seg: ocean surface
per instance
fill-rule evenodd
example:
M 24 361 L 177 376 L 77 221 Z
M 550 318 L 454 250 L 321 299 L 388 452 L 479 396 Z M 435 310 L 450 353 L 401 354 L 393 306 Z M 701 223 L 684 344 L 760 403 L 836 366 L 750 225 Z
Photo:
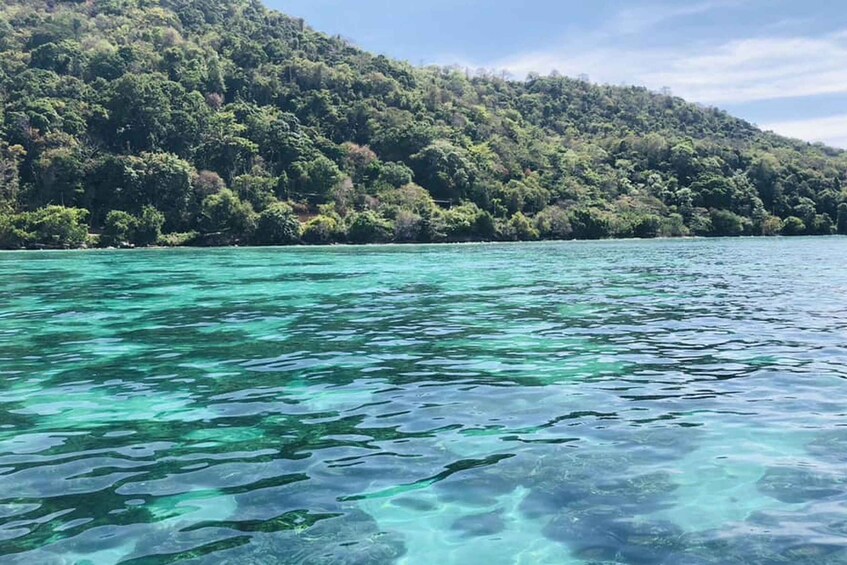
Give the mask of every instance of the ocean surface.
M 0 563 L 7 564 L 335 564 L 536 564 L 540 563 L 847 564 L 847 237 L 432 246 L 0 253 Z

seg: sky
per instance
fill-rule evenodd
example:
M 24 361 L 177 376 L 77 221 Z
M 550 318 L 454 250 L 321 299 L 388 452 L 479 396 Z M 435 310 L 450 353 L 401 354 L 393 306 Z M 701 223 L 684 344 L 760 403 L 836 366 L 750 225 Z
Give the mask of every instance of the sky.
M 269 7 L 305 19 L 312 28 L 331 34 L 339 34 L 361 48 L 421 65 L 432 64 L 503 70 L 520 79 L 530 72 L 548 74 L 552 69 L 569 76 L 587 75 L 595 83 L 642 85 L 657 91 L 666 88 L 687 100 L 724 109 L 759 126 L 789 136 L 847 148 L 847 13 L 841 0 L 499 0 L 264 0 Z

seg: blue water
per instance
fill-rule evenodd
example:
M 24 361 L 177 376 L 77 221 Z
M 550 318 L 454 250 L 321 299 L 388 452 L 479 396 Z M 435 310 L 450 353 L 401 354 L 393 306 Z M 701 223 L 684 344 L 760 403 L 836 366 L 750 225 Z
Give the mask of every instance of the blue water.
M 847 239 L 839 238 L 757 239 L 342 248 L 0 253 L 0 563 L 456 563 L 809 563 L 847 563 Z

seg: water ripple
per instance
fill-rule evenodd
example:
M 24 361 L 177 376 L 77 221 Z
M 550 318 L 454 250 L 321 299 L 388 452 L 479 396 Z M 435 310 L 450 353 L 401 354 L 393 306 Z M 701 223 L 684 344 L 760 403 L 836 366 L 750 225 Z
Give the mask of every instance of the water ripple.
M 0 561 L 12 563 L 477 563 L 847 563 L 847 411 L 840 400 L 847 394 L 847 246 L 841 238 L 295 249 L 29 253 L 0 253 Z

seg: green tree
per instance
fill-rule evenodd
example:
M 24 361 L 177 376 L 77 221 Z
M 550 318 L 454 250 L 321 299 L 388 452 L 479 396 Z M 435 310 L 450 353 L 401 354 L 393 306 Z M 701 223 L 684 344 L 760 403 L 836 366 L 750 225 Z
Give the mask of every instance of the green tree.
M 612 217 L 607 213 L 593 208 L 572 210 L 569 216 L 569 220 L 572 227 L 574 236 L 578 239 L 602 239 L 612 236 L 614 223 Z
M 33 242 L 35 238 L 34 234 L 26 231 L 24 224 L 24 216 L 19 214 L 15 214 L 7 210 L 0 210 L 0 249 L 19 249 L 24 247 Z
M 459 148 L 447 141 L 439 141 L 430 145 L 412 157 L 412 162 L 418 182 L 430 191 L 436 199 L 459 200 L 472 186 L 476 173 L 474 165 L 470 160 L 466 151 Z
M 166 220 L 165 215 L 152 206 L 144 206 L 140 216 L 137 220 L 134 232 L 132 235 L 132 242 L 137 245 L 142 246 L 147 246 L 156 244 L 161 236 Z
M 837 229 L 837 233 L 843 235 L 847 235 L 847 202 L 844 202 L 838 205 Z
M 782 231 L 782 235 L 792 236 L 803 235 L 806 231 L 806 226 L 802 220 L 794 216 L 790 216 L 784 220 Z
M 493 218 L 489 213 L 480 209 L 476 204 L 467 203 L 460 206 L 456 206 L 446 211 L 443 215 L 445 236 L 449 241 L 487 240 L 494 239 L 496 232 Z
M 123 211 L 114 210 L 109 212 L 106 217 L 100 243 L 104 246 L 125 247 L 130 245 L 141 246 L 153 245 L 158 241 L 165 219 L 163 214 L 151 206 L 144 206 L 140 218 Z
M 666 237 L 684 237 L 690 234 L 689 228 L 685 225 L 683 216 L 680 214 L 670 214 L 668 217 L 663 219 L 661 228 L 660 235 Z
M 106 217 L 104 226 L 100 241 L 101 245 L 109 247 L 125 247 L 131 244 L 138 220 L 130 214 L 123 211 L 113 210 L 108 213 Z
M 30 66 L 52 71 L 58 74 L 81 76 L 86 63 L 86 58 L 78 42 L 68 40 L 64 40 L 57 43 L 46 43 L 35 48 L 31 53 Z
M 768 153 L 764 153 L 756 158 L 750 166 L 748 173 L 756 188 L 760 197 L 769 211 L 773 212 L 775 207 L 781 198 L 781 190 L 779 185 L 780 169 L 780 164 L 776 157 Z
M 358 244 L 381 243 L 385 243 L 391 241 L 394 230 L 392 224 L 372 211 L 365 211 L 353 215 L 347 231 L 347 237 L 350 242 Z
M 91 220 L 94 225 L 102 225 L 108 212 L 112 210 L 136 210 L 142 198 L 142 192 L 144 180 L 143 163 L 139 157 L 112 155 L 108 154 L 87 162 L 84 184 L 85 193 L 83 198 L 87 208 L 91 211 Z
M 640 216 L 633 221 L 631 227 L 632 235 L 637 238 L 654 238 L 660 235 L 662 228 L 662 219 L 658 216 L 650 214 L 648 215 Z
M 14 146 L 9 146 L 6 142 L 0 141 L 0 213 L 5 209 L 13 209 L 16 207 L 19 195 L 20 185 L 19 168 L 21 159 L 26 156 L 26 152 L 24 148 L 18 145 Z
M 151 206 L 162 212 L 166 217 L 165 228 L 170 231 L 177 231 L 189 226 L 193 215 L 194 195 L 192 180 L 196 173 L 191 164 L 173 154 L 165 153 L 142 153 L 137 172 L 140 181 L 135 185 L 139 192 L 121 206 L 121 208 L 139 212 L 146 206 Z
M 764 220 L 762 226 L 762 235 L 769 236 L 773 236 L 778 235 L 782 232 L 783 228 L 783 220 L 776 216 L 767 216 Z
M 254 240 L 260 245 L 286 245 L 297 243 L 300 238 L 300 224 L 291 207 L 287 204 L 279 202 L 271 205 L 259 214 Z
M 816 214 L 813 219 L 811 226 L 809 229 L 810 233 L 814 235 L 832 235 L 835 229 L 832 220 L 828 214 Z
M 738 215 L 726 210 L 712 210 L 710 214 L 712 229 L 712 235 L 719 236 L 737 236 L 743 234 L 745 230 L 745 219 Z
M 541 187 L 535 182 L 524 182 L 513 180 L 501 187 L 497 190 L 496 197 L 506 208 L 510 213 L 523 212 L 533 214 L 539 212 L 546 206 L 550 199 L 550 191 Z
M 125 74 L 110 84 L 105 94 L 105 107 L 108 112 L 105 135 L 106 139 L 112 142 L 113 147 L 120 150 L 126 149 L 132 151 L 147 151 L 159 149 L 161 143 L 169 134 L 171 115 L 171 101 L 164 86 L 165 78 L 155 75 L 145 75 Z
M 92 81 L 98 78 L 101 78 L 108 81 L 112 81 L 122 76 L 129 68 L 126 58 L 122 56 L 119 50 L 111 46 L 96 49 L 88 58 L 86 73 L 88 80 Z
M 222 234 L 224 241 L 231 242 L 245 241 L 251 237 L 256 225 L 256 219 L 252 208 L 249 203 L 242 202 L 235 193 L 227 188 L 219 193 L 207 197 L 202 203 L 201 216 L 201 228 L 208 233 Z
M 86 210 L 52 205 L 23 215 L 24 231 L 31 233 L 33 243 L 53 248 L 75 248 L 84 245 L 88 238 L 88 228 L 85 222 L 88 215 Z
M 399 188 L 413 183 L 414 174 L 412 170 L 402 163 L 389 162 L 383 165 L 379 172 L 378 179 L 378 183 L 390 186 L 395 188 Z
M 539 232 L 522 212 L 516 212 L 509 221 L 510 232 L 518 241 L 531 241 L 539 238 Z
M 313 160 L 305 163 L 295 163 L 291 179 L 294 193 L 299 196 L 304 196 L 314 203 L 321 203 L 325 202 L 330 191 L 340 183 L 343 176 L 337 165 L 325 156 L 319 156 Z
M 395 231 L 393 240 L 402 243 L 408 243 L 421 241 L 422 237 L 421 233 L 424 226 L 422 217 L 418 214 L 409 210 L 399 210 L 394 218 L 394 225 Z
M 229 185 L 236 176 L 246 173 L 252 167 L 254 158 L 259 152 L 258 144 L 242 136 L 247 128 L 238 122 L 234 113 L 230 112 L 216 114 L 209 122 L 205 138 L 197 149 L 197 159 L 202 168 L 217 172 Z
M 339 218 L 332 215 L 318 215 L 307 222 L 303 229 L 302 237 L 303 241 L 312 244 L 324 245 L 343 241 L 346 236 L 342 225 Z
M 683 183 L 687 183 L 696 173 L 696 151 L 693 144 L 689 140 L 678 144 L 672 147 L 670 156 L 671 164 L 676 175 Z
M 808 229 L 814 229 L 815 220 L 817 215 L 817 209 L 815 203 L 812 199 L 805 197 L 800 197 L 792 209 L 793 215 L 800 218 L 804 223 Z
M 535 218 L 535 224 L 541 238 L 548 239 L 562 240 L 571 238 L 573 234 L 573 230 L 570 223 L 567 211 L 559 206 L 550 206 L 541 211 Z
M 59 147 L 44 151 L 35 162 L 37 203 L 39 205 L 55 204 L 65 206 L 71 206 L 77 204 L 84 192 L 83 184 L 84 178 L 84 160 L 77 147 Z
M 250 203 L 256 211 L 261 212 L 272 205 L 276 202 L 276 190 L 280 179 L 268 176 L 256 174 L 247 174 L 236 177 L 233 181 L 232 188 L 241 199 Z

